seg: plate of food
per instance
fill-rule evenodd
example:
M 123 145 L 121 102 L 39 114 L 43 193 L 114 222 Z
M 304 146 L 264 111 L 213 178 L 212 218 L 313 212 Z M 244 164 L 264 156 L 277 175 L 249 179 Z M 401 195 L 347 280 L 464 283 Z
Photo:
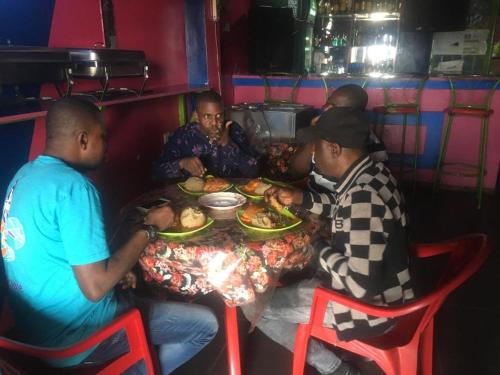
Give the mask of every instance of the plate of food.
M 274 185 L 274 186 L 287 187 L 291 187 L 285 183 L 274 181 L 264 178 L 255 178 L 250 181 L 246 184 L 236 185 L 235 188 L 238 192 L 246 196 L 251 199 L 256 200 L 263 200 L 265 191 Z
M 198 207 L 185 207 L 175 218 L 174 225 L 166 230 L 158 233 L 158 235 L 165 237 L 179 237 L 191 235 L 208 227 L 214 223 L 214 219 L 208 216 Z
M 215 177 L 211 176 L 207 176 L 203 178 L 197 177 L 192 177 L 188 178 L 185 182 L 178 183 L 177 186 L 184 192 L 190 195 L 196 196 L 200 196 L 209 193 L 226 191 L 230 189 L 233 185 L 227 180 L 223 178 Z
M 239 210 L 236 216 L 239 223 L 244 227 L 251 230 L 268 233 L 279 232 L 291 229 L 301 224 L 302 220 L 285 208 L 282 208 L 279 212 L 273 209 L 250 203 L 244 210 Z

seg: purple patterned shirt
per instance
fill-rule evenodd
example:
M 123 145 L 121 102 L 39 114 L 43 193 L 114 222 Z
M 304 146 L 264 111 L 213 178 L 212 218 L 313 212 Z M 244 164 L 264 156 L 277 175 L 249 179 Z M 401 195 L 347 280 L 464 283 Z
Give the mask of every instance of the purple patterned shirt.
M 210 143 L 198 124 L 189 124 L 176 130 L 165 146 L 160 157 L 159 161 L 155 163 L 153 172 L 156 179 L 161 180 L 172 178 L 185 177 L 189 176 L 189 172 L 180 169 L 179 164 L 179 160 L 187 157 L 195 156 L 199 157 L 204 166 L 207 168 L 207 173 L 215 176 L 224 177 L 254 177 L 258 175 L 259 171 L 258 158 L 251 148 L 243 129 L 236 123 L 232 123 L 230 127 L 230 140 L 228 144 L 224 146 Z

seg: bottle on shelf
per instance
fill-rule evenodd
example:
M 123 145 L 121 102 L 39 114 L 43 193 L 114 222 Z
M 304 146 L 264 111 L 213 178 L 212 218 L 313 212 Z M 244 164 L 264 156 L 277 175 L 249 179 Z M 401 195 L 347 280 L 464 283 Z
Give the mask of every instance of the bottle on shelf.
M 365 13 L 367 10 L 367 0 L 361 0 L 361 7 L 360 11 L 363 13 Z
M 371 0 L 367 0 L 366 3 L 366 12 L 369 13 L 373 12 L 373 1 Z
M 353 12 L 356 13 L 360 13 L 361 11 L 361 0 L 354 0 L 353 8 Z
M 341 44 L 343 46 L 347 46 L 347 41 L 348 37 L 347 34 L 343 33 L 342 35 Z
M 347 13 L 347 0 L 340 0 L 340 13 L 345 14 Z
M 335 15 L 340 13 L 340 1 L 338 0 L 333 0 L 332 8 L 331 12 L 334 16 Z
M 325 0 L 319 0 L 317 7 L 317 12 L 319 16 L 323 16 L 325 14 L 324 9 L 325 11 Z

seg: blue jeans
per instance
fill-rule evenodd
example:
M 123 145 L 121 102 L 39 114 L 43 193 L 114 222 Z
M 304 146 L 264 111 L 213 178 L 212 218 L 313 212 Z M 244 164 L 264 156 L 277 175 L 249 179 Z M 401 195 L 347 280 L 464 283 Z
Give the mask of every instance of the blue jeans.
M 159 302 L 141 299 L 136 299 L 136 303 L 141 311 L 150 342 L 158 347 L 158 353 L 162 374 L 167 375 L 194 356 L 213 339 L 218 330 L 218 322 L 211 310 L 204 306 L 174 302 Z M 102 342 L 81 364 L 86 365 L 104 363 L 130 350 L 128 344 L 125 331 L 121 331 Z M 146 374 L 145 364 L 141 361 L 126 372 L 126 374 Z M 119 299 L 117 312 L 117 316 L 130 309 L 133 303 Z
M 296 284 L 281 288 L 276 290 L 271 301 L 264 310 L 261 318 L 257 323 L 257 327 L 271 339 L 293 352 L 296 334 L 299 323 L 306 323 L 309 321 L 311 306 L 315 289 L 321 284 L 320 280 L 314 278 L 307 280 L 302 280 Z M 312 338 L 309 342 L 307 358 L 307 362 L 314 367 L 322 374 L 329 374 L 336 371 L 343 361 L 318 340 Z M 331 327 L 334 321 L 333 313 L 330 306 L 326 309 L 324 324 Z M 247 305 L 241 308 L 248 320 L 255 316 L 254 305 Z

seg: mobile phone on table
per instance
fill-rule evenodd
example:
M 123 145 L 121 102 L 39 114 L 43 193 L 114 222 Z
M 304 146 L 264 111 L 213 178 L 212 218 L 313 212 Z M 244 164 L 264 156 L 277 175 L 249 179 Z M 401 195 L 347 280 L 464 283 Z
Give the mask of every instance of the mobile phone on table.
M 170 203 L 170 200 L 165 198 L 160 198 L 153 201 L 149 202 L 148 202 L 140 206 L 136 207 L 138 210 L 144 213 L 146 213 L 152 208 L 162 206 L 166 204 Z

